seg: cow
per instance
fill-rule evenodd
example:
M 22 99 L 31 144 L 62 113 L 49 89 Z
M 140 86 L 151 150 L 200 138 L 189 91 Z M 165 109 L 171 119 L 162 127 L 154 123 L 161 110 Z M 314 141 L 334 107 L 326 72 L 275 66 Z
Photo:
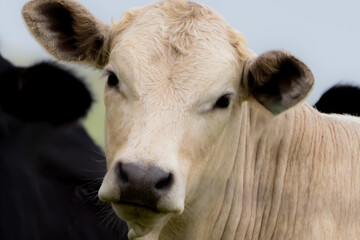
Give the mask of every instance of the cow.
M 16 67 L 0 55 L 0 214 L 0 239 L 26 239 L 30 240 L 65 239 L 90 240 L 103 239 L 112 240 L 127 239 L 126 235 L 127 231 L 123 222 L 117 221 L 119 229 L 115 231 L 104 219 L 103 211 L 109 211 L 105 205 L 99 203 L 96 194 L 106 169 L 102 151 L 93 141 L 77 119 L 85 117 L 92 103 L 92 96 L 83 81 L 67 70 L 57 64 L 48 62 L 41 62 L 29 67 Z
M 51 54 L 59 60 L 85 64 L 104 71 L 108 76 L 105 92 L 105 148 L 107 171 L 99 191 L 99 198 L 104 202 L 109 202 L 118 216 L 127 222 L 129 239 L 237 239 L 290 239 L 294 240 L 345 239 L 358 239 L 360 235 L 360 154 L 359 150 L 360 122 L 356 117 L 324 115 L 303 101 L 314 85 L 314 74 L 303 61 L 285 50 L 270 50 L 258 56 L 249 49 L 244 36 L 227 24 L 225 20 L 209 7 L 185 0 L 168 0 L 157 2 L 145 7 L 132 9 L 125 13 L 119 23 L 108 25 L 97 19 L 81 4 L 72 0 L 31 0 L 23 6 L 22 13 L 30 33 Z
M 318 111 L 325 113 L 350 114 L 351 115 L 360 116 L 360 87 L 355 85 L 347 84 L 337 84 L 324 92 L 314 106 Z

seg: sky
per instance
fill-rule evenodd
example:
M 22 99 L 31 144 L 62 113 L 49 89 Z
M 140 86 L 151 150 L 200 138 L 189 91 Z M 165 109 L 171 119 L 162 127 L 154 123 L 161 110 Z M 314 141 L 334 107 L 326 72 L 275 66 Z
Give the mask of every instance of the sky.
M 325 90 L 338 82 L 360 84 L 360 16 L 359 12 L 360 6 L 360 0 L 301 0 L 295 1 L 287 0 L 201 0 L 199 2 L 207 5 L 222 15 L 232 27 L 237 29 L 243 33 L 247 39 L 249 47 L 258 54 L 273 49 L 286 49 L 302 59 L 312 69 L 316 80 L 314 88 L 306 101 L 312 105 Z M 13 62 L 21 65 L 35 62 L 46 59 L 53 59 L 30 35 L 25 26 L 21 14 L 21 9 L 26 0 L 0 0 L 0 53 Z M 125 11 L 130 8 L 148 5 L 153 1 L 137 0 L 78 0 L 99 19 L 108 24 L 113 20 L 117 23 Z

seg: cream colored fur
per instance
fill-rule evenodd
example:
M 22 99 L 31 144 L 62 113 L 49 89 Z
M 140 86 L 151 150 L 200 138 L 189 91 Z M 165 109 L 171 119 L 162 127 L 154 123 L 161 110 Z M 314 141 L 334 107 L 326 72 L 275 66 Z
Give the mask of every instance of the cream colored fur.
M 115 73 L 120 82 L 118 88 L 105 88 L 106 119 L 105 123 L 107 164 L 108 170 L 99 193 L 100 200 L 111 202 L 115 212 L 129 224 L 129 239 L 196 239 L 311 240 L 360 239 L 360 148 L 360 121 L 354 117 L 321 114 L 302 101 L 313 84 L 313 76 L 307 66 L 290 54 L 278 51 L 264 56 L 271 56 L 264 63 L 250 52 L 242 35 L 228 26 L 225 21 L 210 9 L 201 5 L 185 1 L 168 0 L 126 13 L 120 23 L 109 26 L 98 24 L 94 17 L 89 18 L 104 38 L 107 47 L 98 49 L 102 56 L 108 56 L 97 62 L 98 58 L 82 56 L 69 59 L 62 51 L 55 34 L 39 20 L 44 18 L 40 11 L 42 4 L 56 0 L 33 0 L 24 7 L 23 12 L 30 31 L 49 52 L 62 60 L 73 61 L 79 60 L 97 67 L 105 65 L 105 71 Z M 118 203 L 121 193 L 117 183 L 116 165 L 121 161 L 135 163 L 144 166 L 155 165 L 173 173 L 175 180 L 170 192 L 158 201 L 158 213 L 137 207 L 125 206 Z M 260 96 L 256 91 L 264 75 L 258 73 L 254 63 L 260 63 L 259 67 L 268 66 L 272 77 L 277 70 L 278 63 L 285 59 L 291 59 L 301 71 L 296 87 L 300 97 L 293 96 L 282 105 L 281 114 L 275 115 L 265 108 L 268 98 L 266 94 Z M 215 103 L 223 94 L 231 94 L 231 102 L 227 109 L 212 109 Z M 72 9 L 80 4 L 70 0 L 61 0 L 63 4 Z M 73 15 L 75 20 L 84 18 L 81 11 Z M 284 87 L 287 94 L 292 89 L 290 85 Z M 250 82 L 250 74 L 256 84 Z

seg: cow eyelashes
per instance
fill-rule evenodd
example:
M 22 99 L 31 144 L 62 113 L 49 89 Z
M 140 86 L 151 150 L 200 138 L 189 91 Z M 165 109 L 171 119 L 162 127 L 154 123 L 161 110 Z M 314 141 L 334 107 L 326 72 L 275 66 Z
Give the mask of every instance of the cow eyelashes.
M 221 96 L 216 102 L 213 107 L 213 109 L 224 109 L 228 107 L 230 103 L 231 94 L 226 94 L 222 96 Z
M 114 87 L 118 87 L 119 83 L 119 81 L 115 74 L 113 72 L 109 72 L 107 83 L 107 84 L 110 88 Z

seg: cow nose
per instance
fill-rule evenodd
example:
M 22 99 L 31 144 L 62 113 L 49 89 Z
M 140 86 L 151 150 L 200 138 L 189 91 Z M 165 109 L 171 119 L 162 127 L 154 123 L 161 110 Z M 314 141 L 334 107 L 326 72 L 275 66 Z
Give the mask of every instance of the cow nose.
M 172 173 L 166 171 L 156 166 L 150 166 L 146 168 L 140 166 L 132 163 L 119 163 L 118 174 L 120 185 L 120 202 L 123 203 L 137 205 L 149 208 L 153 210 L 157 210 L 157 203 L 160 198 L 165 195 L 169 192 L 174 182 L 174 178 Z

